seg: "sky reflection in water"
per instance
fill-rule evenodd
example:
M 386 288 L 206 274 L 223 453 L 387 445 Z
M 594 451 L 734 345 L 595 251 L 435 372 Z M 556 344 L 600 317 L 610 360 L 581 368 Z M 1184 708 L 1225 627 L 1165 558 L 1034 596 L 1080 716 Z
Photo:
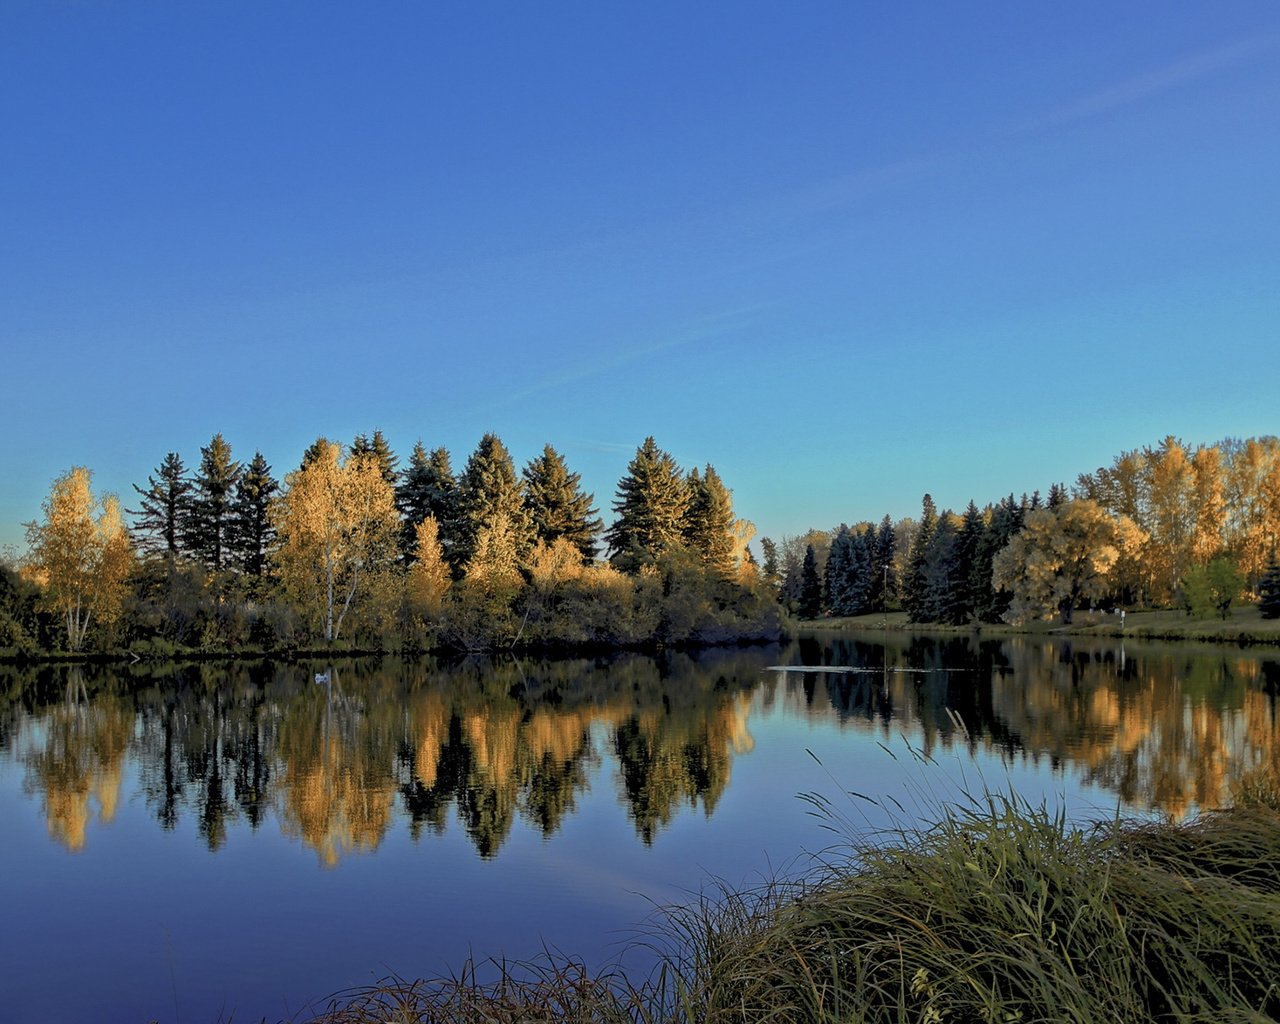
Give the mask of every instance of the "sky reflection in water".
M 413 976 L 455 969 L 467 954 L 526 957 L 548 945 L 597 963 L 622 955 L 653 909 L 720 881 L 737 886 L 804 870 L 810 856 L 845 844 L 849 834 L 906 824 L 985 786 L 1060 806 L 1083 819 L 1124 811 L 1180 814 L 1230 800 L 1233 786 L 1249 772 L 1280 773 L 1276 731 L 1280 664 L 1269 654 L 1201 646 L 890 637 L 887 653 L 876 637 L 846 636 L 768 648 L 598 660 L 338 663 L 328 686 L 313 682 L 318 666 L 175 666 L 124 673 L 106 669 L 0 670 L 9 698 L 0 713 L 0 865 L 5 906 L 3 999 L 17 1020 L 138 1019 L 201 1021 L 284 1017 L 335 991 L 395 973 Z M 839 667 L 822 673 L 777 673 L 770 666 L 804 663 Z M 831 799 L 835 818 L 816 817 L 803 792 Z

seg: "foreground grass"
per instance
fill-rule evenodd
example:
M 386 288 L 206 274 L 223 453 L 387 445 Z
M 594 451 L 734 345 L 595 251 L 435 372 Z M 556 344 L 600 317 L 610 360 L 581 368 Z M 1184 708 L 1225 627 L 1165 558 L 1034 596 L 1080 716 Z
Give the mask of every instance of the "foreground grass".
M 496 979 L 482 982 L 472 966 L 453 979 L 390 983 L 340 999 L 316 1022 L 343 1024 L 374 1022 L 585 1022 L 641 1024 L 744 1022 L 907 1022 L 922 1024 L 1038 1022 L 1271 1021 L 1280 1018 L 1280 799 L 1273 779 L 1241 788 L 1237 807 L 1203 814 L 1187 824 L 1110 822 L 1083 829 L 1010 797 L 984 797 L 947 814 L 938 824 L 860 845 L 802 884 L 732 895 L 673 912 L 658 937 L 664 962 L 654 976 L 637 983 L 617 973 L 592 974 L 580 964 L 552 957 L 535 964 L 495 965 Z

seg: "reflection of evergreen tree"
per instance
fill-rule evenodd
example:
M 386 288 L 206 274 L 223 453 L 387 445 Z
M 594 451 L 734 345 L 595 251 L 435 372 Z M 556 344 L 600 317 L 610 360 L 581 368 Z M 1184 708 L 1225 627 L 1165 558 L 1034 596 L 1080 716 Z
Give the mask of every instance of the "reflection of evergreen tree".
M 267 805 L 271 775 L 270 767 L 265 755 L 262 729 L 255 714 L 237 740 L 235 751 L 235 770 L 232 783 L 235 800 L 254 830 L 261 824 Z
M 737 706 L 731 694 L 713 686 L 709 694 L 691 704 L 675 705 L 671 696 L 682 692 L 673 679 L 671 689 L 663 695 L 665 713 L 658 717 L 631 715 L 614 729 L 613 745 L 622 778 L 623 792 L 633 823 L 647 846 L 671 820 L 682 802 L 694 806 L 701 800 L 706 814 L 711 814 L 724 790 L 729 778 L 729 747 L 742 741 Z
M 549 753 L 543 754 L 537 761 L 523 790 L 520 805 L 522 816 L 536 824 L 544 836 L 552 836 L 574 809 L 577 793 L 588 788 L 587 761 L 582 755 L 588 746 L 588 740 L 585 734 L 578 756 L 565 761 L 558 760 Z
M 492 858 L 507 838 L 514 822 L 515 805 L 508 787 L 479 783 L 474 779 L 462 787 L 458 797 L 458 813 L 479 855 L 485 859 Z
M 462 737 L 461 720 L 455 715 L 451 715 L 448 722 L 447 739 L 440 747 L 430 766 L 419 764 L 420 751 L 410 742 L 401 745 L 398 757 L 403 770 L 399 789 L 406 810 L 410 816 L 411 835 L 418 840 L 424 827 L 433 834 L 442 834 L 446 827 L 449 808 L 465 788 L 465 781 L 472 771 L 472 757 Z M 431 785 L 423 784 L 424 777 L 433 780 Z
M 651 845 L 656 834 L 670 819 L 676 794 L 672 776 L 660 763 L 661 755 L 654 748 L 651 738 L 642 729 L 637 719 L 632 717 L 616 729 L 614 735 L 614 747 L 622 777 L 624 792 L 633 822 L 645 845 Z

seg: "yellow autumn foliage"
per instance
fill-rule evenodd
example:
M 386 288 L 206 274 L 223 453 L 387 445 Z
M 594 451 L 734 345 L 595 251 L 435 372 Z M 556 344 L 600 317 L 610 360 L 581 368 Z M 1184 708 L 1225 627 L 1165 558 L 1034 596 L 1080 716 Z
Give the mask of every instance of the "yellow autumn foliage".
M 121 517 L 118 500 L 111 495 L 96 500 L 91 489 L 91 473 L 86 467 L 75 467 L 55 480 L 43 507 L 43 520 L 27 524 L 29 551 L 26 577 L 44 589 L 43 602 L 63 619 L 70 650 L 81 651 L 90 628 L 96 623 L 106 630 L 119 619 L 128 590 L 127 580 L 134 563 L 134 548 Z

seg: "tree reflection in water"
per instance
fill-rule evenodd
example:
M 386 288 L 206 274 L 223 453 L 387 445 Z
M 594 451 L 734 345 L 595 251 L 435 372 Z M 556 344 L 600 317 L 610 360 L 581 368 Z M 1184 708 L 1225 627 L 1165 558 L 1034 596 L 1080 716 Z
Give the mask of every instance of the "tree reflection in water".
M 315 851 L 325 866 L 378 847 L 400 814 L 415 838 L 444 832 L 456 819 L 481 857 L 494 857 L 520 819 L 545 836 L 556 834 L 611 760 L 617 767 L 620 798 L 641 841 L 651 844 L 686 806 L 711 816 L 730 783 L 732 760 L 752 751 L 751 714 L 778 711 L 833 720 L 846 730 L 905 735 L 926 754 L 958 747 L 1075 770 L 1132 806 L 1182 816 L 1197 807 L 1221 805 L 1263 775 L 1280 781 L 1276 736 L 1280 665 L 1275 653 L 1194 646 L 1086 642 L 890 636 L 807 640 L 789 647 L 534 662 L 474 659 L 455 664 L 391 659 L 335 663 L 325 683 L 314 682 L 324 665 L 206 664 L 125 670 L 99 668 L 2 669 L 10 696 L 0 711 L 0 752 L 24 765 L 26 791 L 39 798 L 51 837 L 71 851 L 83 848 L 95 805 L 100 823 L 111 823 L 130 761 L 149 811 L 165 830 L 190 814 L 211 851 L 221 847 L 233 827 L 261 828 L 268 819 Z M 828 671 L 769 673 L 769 666 L 804 662 Z

